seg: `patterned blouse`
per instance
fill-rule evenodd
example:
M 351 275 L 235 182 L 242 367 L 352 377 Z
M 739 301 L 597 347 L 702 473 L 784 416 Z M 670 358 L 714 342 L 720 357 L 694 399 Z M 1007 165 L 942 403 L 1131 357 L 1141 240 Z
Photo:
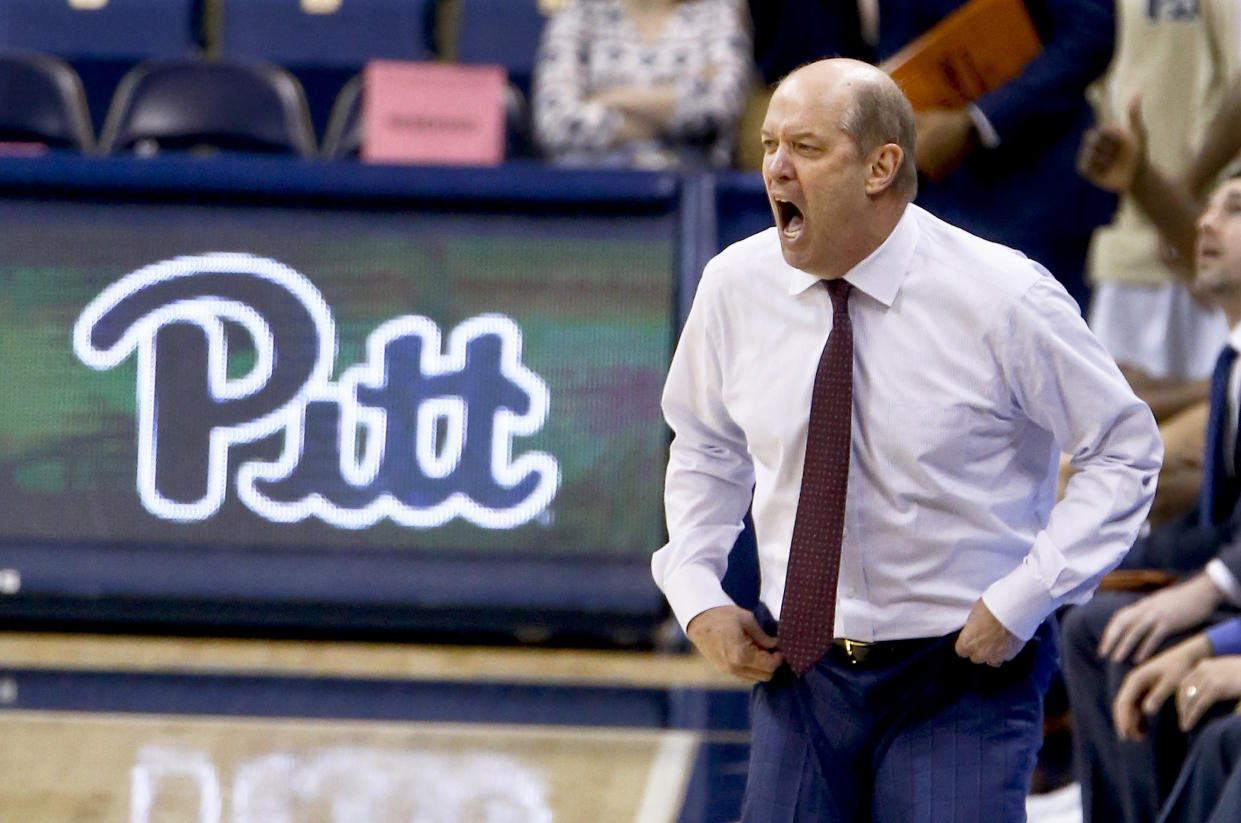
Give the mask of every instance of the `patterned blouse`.
M 565 164 L 720 167 L 729 165 L 737 122 L 744 105 L 754 70 L 749 29 L 736 0 L 682 0 L 654 42 L 647 42 L 618 0 L 574 0 L 548 20 L 543 32 L 533 79 L 534 135 L 547 157 Z M 625 146 L 613 145 L 623 117 L 617 110 L 586 99 L 607 88 L 628 84 L 654 85 L 675 82 L 678 102 L 670 131 L 658 139 Z

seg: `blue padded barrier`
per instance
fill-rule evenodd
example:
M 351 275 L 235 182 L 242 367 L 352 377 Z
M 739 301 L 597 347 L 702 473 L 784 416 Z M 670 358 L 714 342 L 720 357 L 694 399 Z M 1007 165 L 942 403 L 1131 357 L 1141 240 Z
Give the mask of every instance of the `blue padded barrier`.
M 54 153 L 38 158 L 0 158 L 0 192 L 85 198 L 104 197 L 162 198 L 176 196 L 199 199 L 211 197 L 232 202 L 302 202 L 353 205 L 437 203 L 451 205 L 550 207 L 624 213 L 675 209 L 679 203 L 682 183 L 676 174 L 636 171 L 582 171 L 550 168 L 535 162 L 511 163 L 495 169 L 370 165 L 348 162 L 303 163 L 283 158 L 237 156 L 201 158 L 168 155 L 146 158 L 126 156 L 84 157 L 68 153 Z

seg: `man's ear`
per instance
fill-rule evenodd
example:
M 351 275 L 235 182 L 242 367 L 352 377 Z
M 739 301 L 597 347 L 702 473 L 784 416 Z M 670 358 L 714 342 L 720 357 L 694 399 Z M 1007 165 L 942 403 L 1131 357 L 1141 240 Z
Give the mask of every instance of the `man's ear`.
M 866 194 L 871 195 L 877 195 L 889 188 L 896 178 L 902 164 L 905 160 L 903 152 L 900 146 L 894 143 L 885 143 L 872 151 L 868 159 L 868 172 L 866 180 Z

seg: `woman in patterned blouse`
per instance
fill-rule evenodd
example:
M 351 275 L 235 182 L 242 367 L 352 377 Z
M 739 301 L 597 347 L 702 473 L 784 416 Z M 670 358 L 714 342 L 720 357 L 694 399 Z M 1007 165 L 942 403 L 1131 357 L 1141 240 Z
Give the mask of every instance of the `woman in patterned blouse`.
M 696 168 L 729 166 L 734 134 L 753 76 L 750 29 L 736 0 L 572 0 L 545 25 L 534 75 L 533 98 L 535 135 L 541 149 L 549 159 L 564 165 L 624 166 L 646 168 Z

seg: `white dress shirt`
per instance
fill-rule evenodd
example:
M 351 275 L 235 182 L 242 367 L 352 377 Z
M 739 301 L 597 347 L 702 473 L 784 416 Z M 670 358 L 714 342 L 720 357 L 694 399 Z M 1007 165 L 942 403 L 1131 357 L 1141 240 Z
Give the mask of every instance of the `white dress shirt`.
M 851 456 L 834 635 L 867 641 L 942 635 L 961 628 L 978 597 L 1013 634 L 1026 640 L 1058 605 L 1086 601 L 1104 573 L 1117 564 L 1139 531 L 1153 495 L 1163 452 L 1154 419 L 1084 324 L 1073 301 L 1047 271 L 1011 249 L 981 240 L 911 205 L 884 244 L 845 275 L 855 288 L 850 305 L 855 351 Z M 830 297 L 817 278 L 785 263 L 773 228 L 730 246 L 707 265 L 671 366 L 663 398 L 664 414 L 674 432 L 665 487 L 669 542 L 653 555 L 653 574 L 683 627 L 705 609 L 732 603 L 719 584 L 752 494 L 761 576 L 761 599 L 778 618 L 802 472 L 813 377 L 833 318 Z M 1057 460 L 1063 449 L 1077 470 L 1062 501 L 1055 503 Z

